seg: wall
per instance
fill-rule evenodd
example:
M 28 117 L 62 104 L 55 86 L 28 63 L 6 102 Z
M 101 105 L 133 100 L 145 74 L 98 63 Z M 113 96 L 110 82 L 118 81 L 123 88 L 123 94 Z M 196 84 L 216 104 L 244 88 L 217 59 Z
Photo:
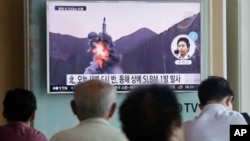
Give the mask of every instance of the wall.
M 227 62 L 226 57 L 226 24 L 225 17 L 226 13 L 225 12 L 225 8 L 226 0 L 209 0 L 208 2 L 209 6 L 209 10 L 208 15 L 209 16 L 208 20 L 209 32 L 208 31 L 209 37 L 209 43 L 208 41 L 209 48 L 208 52 L 209 56 L 209 63 L 208 67 L 209 73 L 207 74 L 213 75 L 217 75 L 226 77 L 227 70 L 226 66 Z
M 23 1 L 21 0 L 15 1 L 17 0 L 1 0 L 0 3 L 0 67 L 1 65 L 0 74 L 0 112 L 2 115 L 2 101 L 6 90 L 7 90 L 14 87 L 24 87 L 25 84 L 24 81 L 24 30 L 23 5 Z M 0 119 L 0 125 L 4 124 L 5 122 L 1 114 Z

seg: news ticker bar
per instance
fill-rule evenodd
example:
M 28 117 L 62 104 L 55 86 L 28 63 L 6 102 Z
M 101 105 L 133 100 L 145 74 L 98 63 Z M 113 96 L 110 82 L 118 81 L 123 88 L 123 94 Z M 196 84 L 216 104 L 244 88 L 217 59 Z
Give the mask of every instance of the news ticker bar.
M 150 84 L 154 83 L 155 84 L 160 84 L 179 85 L 191 85 L 200 84 L 201 78 L 200 79 L 200 74 L 67 74 L 66 77 L 66 85 L 70 86 L 71 85 L 76 85 L 77 83 L 87 81 L 93 79 L 99 79 L 108 82 L 113 85 L 133 85 Z
M 249 141 L 250 139 L 250 125 L 230 125 L 230 141 Z
M 195 85 L 167 85 L 171 88 L 176 91 L 195 91 L 197 90 L 199 85 L 197 84 Z M 53 92 L 70 92 L 74 91 L 75 87 L 75 86 L 59 85 L 53 85 L 51 86 L 50 87 L 50 91 Z M 138 87 L 140 85 L 114 85 L 117 89 L 117 91 L 122 92 L 131 91 L 133 89 Z

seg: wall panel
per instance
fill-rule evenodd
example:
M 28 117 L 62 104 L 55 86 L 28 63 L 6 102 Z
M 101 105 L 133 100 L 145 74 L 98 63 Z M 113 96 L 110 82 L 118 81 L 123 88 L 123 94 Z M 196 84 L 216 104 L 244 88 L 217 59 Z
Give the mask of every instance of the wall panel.
M 24 25 L 23 20 L 24 22 L 23 13 L 23 0 L 1 0 L 0 3 L 0 67 L 1 65 L 0 72 L 0 125 L 4 123 L 5 123 L 5 121 L 2 116 L 2 102 L 4 95 L 5 91 L 10 88 L 17 87 L 24 87 L 24 31 Z

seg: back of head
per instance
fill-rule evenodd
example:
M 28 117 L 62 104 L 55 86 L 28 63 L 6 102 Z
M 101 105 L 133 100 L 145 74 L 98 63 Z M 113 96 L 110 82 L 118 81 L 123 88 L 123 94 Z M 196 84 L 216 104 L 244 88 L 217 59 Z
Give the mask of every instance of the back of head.
M 201 105 L 206 105 L 208 101 L 213 100 L 219 102 L 224 98 L 228 96 L 234 96 L 233 90 L 232 90 L 228 81 L 222 77 L 218 76 L 209 76 L 208 78 L 203 81 L 202 82 L 199 87 L 198 91 L 198 95 L 200 102 Z
M 120 113 L 120 119 L 122 123 L 122 128 L 125 133 L 130 141 L 166 141 L 170 139 L 173 133 L 173 127 L 181 127 L 182 122 L 179 105 L 176 98 L 174 93 L 171 89 L 166 86 L 156 85 L 149 85 L 151 86 L 142 87 L 131 92 L 130 92 L 125 100 L 122 104 L 120 108 L 119 115 Z
M 34 94 L 30 91 L 24 89 L 18 88 L 15 89 L 7 91 L 3 102 L 4 110 L 4 114 L 5 118 L 9 121 L 18 121 L 27 122 L 31 116 L 35 111 L 37 107 L 36 104 L 36 99 Z
M 116 97 L 116 89 L 110 84 L 106 82 L 99 80 L 90 80 L 85 82 L 84 82 L 77 85 L 74 92 L 74 100 L 76 108 L 76 111 L 81 120 L 83 119 L 81 118 L 100 117 L 104 117 L 108 115 L 110 111 L 111 106 L 115 103 Z

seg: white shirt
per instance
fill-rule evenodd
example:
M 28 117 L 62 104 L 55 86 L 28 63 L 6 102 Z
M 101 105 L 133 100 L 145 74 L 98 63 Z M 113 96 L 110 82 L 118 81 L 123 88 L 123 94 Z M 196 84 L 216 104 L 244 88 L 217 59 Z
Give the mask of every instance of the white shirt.
M 186 56 L 181 56 L 179 53 L 178 58 L 181 59 L 186 59 L 190 58 L 190 55 L 188 54 L 184 55 Z
M 188 121 L 184 123 L 184 129 L 185 141 L 229 141 L 230 135 L 230 125 L 237 124 L 247 124 L 247 123 L 241 113 L 234 111 L 230 111 L 225 108 L 222 104 L 209 104 L 204 107 L 199 116 L 196 117 L 192 120 Z
M 123 133 L 119 130 L 113 127 L 105 120 L 101 118 L 91 118 L 83 121 L 79 124 L 76 127 L 59 132 L 52 136 L 53 137 L 49 140 L 52 141 L 127 141 L 127 139 Z

